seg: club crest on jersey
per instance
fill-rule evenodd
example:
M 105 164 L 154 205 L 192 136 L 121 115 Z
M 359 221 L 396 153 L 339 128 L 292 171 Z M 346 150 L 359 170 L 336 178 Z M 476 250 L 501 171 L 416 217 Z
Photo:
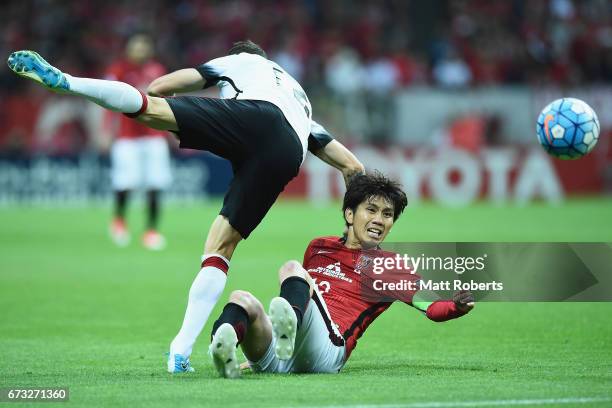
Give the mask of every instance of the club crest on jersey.
M 373 259 L 371 257 L 361 254 L 356 262 L 355 269 L 355 273 L 360 274 L 361 274 L 361 271 L 369 267 L 373 263 Z

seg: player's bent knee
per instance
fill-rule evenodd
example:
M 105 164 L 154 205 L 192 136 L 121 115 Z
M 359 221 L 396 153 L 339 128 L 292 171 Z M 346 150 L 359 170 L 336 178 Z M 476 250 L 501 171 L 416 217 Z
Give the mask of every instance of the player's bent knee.
M 264 311 L 263 306 L 259 300 L 253 295 L 250 292 L 241 290 L 235 290 L 230 293 L 229 302 L 237 304 L 245 309 L 251 321 L 256 320 Z
M 147 108 L 143 113 L 136 117 L 136 120 L 154 129 L 163 130 L 178 131 L 178 128 L 175 117 L 168 103 L 164 98 L 147 96 Z
M 299 262 L 295 260 L 290 260 L 283 264 L 279 271 L 279 277 L 281 282 L 289 277 L 293 276 L 297 276 L 306 279 L 307 273 Z
M 305 272 L 301 264 L 296 260 L 292 260 L 285 262 L 281 268 L 281 269 L 287 273 L 301 273 Z
M 235 290 L 230 293 L 229 297 L 229 301 L 235 303 L 244 301 L 253 295 L 250 292 L 242 290 Z

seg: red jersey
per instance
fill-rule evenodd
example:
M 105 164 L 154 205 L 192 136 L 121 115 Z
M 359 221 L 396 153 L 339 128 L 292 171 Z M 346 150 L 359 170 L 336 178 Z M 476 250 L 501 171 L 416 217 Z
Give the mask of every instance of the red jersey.
M 347 248 L 340 237 L 321 237 L 311 241 L 304 254 L 303 266 L 314 280 L 325 303 L 329 316 L 323 319 L 331 318 L 331 322 L 326 321 L 329 330 L 332 321 L 335 326 L 330 329 L 330 339 L 336 344 L 334 337 L 340 335 L 344 339 L 346 350 L 346 360 L 355 347 L 358 340 L 368 327 L 377 317 L 391 306 L 393 299 L 375 299 L 364 294 L 363 288 L 368 285 L 372 278 L 371 274 L 362 272 L 367 269 L 371 252 Z M 401 300 L 411 305 L 412 296 L 415 292 L 405 291 Z M 375 251 L 376 256 L 393 256 L 394 254 L 382 251 Z M 416 280 L 421 279 L 417 274 L 410 275 L 410 280 Z
M 155 79 L 165 74 L 167 71 L 164 66 L 157 62 L 152 60 L 142 64 L 137 64 L 125 59 L 116 62 L 109 67 L 106 72 L 106 79 L 111 80 L 121 81 L 129 84 L 144 92 L 150 83 Z M 152 136 L 165 137 L 166 132 L 152 129 L 126 116 L 111 112 L 106 115 L 106 127 L 111 124 L 107 122 L 115 122 L 112 127 L 117 130 L 113 133 L 119 138 L 127 138 L 131 139 L 145 136 L 150 137 Z

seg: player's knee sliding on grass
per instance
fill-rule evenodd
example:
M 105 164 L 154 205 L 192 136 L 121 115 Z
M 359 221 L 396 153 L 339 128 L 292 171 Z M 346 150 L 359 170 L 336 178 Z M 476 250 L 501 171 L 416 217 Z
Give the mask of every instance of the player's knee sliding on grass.
M 251 41 L 235 43 L 227 56 L 218 58 L 194 68 L 182 69 L 156 79 L 150 85 L 146 95 L 130 85 L 120 82 L 75 77 L 61 72 L 33 51 L 19 51 L 10 55 L 8 65 L 15 73 L 33 80 L 52 91 L 81 96 L 107 109 L 126 114 L 154 129 L 174 131 L 180 140 L 180 147 L 209 151 L 229 160 L 232 164 L 234 175 L 219 215 L 209 230 L 200 271 L 191 286 L 183 324 L 170 346 L 168 372 L 190 371 L 189 359 L 194 344 L 224 288 L 230 260 L 239 241 L 248 237 L 261 221 L 289 181 L 297 175 L 307 151 L 341 171 L 346 181 L 353 175 L 364 172 L 363 165 L 343 146 L 332 138 L 326 130 L 311 119 L 312 108 L 302 87 L 277 64 L 268 60 L 264 51 Z M 186 96 L 167 98 L 158 97 L 199 90 L 215 85 L 219 86 L 221 99 Z

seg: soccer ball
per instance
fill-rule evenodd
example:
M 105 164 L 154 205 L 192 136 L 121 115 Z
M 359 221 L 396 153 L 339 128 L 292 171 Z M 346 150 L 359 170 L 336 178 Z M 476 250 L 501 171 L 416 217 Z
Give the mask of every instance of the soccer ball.
M 538 141 L 550 155 L 566 160 L 578 159 L 590 152 L 596 144 L 599 136 L 600 125 L 595 111 L 583 101 L 575 98 L 563 98 L 554 101 L 545 107 L 540 114 L 537 121 L 537 131 Z

